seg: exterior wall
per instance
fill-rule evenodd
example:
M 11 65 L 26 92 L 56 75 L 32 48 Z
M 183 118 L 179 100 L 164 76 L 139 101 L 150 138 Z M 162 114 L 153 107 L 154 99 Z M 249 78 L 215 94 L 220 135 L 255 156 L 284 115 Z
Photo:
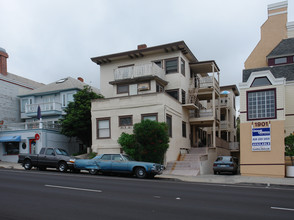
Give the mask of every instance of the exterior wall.
M 287 38 L 287 30 L 286 26 L 287 22 L 287 3 L 282 2 L 277 4 L 269 5 L 269 8 L 268 12 L 269 16 L 266 22 L 262 25 L 261 30 L 261 38 L 259 42 L 245 62 L 245 69 L 249 69 L 254 68 L 263 67 L 267 66 L 266 57 L 278 44 L 281 40 Z
M 284 145 L 282 144 L 284 140 L 284 121 L 277 120 L 275 121 L 271 121 L 271 151 L 263 152 L 252 152 L 252 139 L 251 128 L 252 124 L 251 122 L 245 123 L 240 123 L 240 137 L 241 141 L 240 154 L 241 155 L 240 162 L 240 171 L 242 175 L 247 176 L 262 176 L 281 177 L 285 177 L 285 168 Z
M 19 122 L 21 121 L 20 116 L 20 105 L 19 100 L 21 100 L 17 97 L 19 93 L 27 91 L 31 91 L 31 89 L 26 88 L 6 81 L 0 80 L 0 121 L 4 120 L 4 123 L 14 123 Z
M 165 89 L 186 88 L 186 94 L 188 93 L 187 89 L 188 89 L 190 75 L 189 66 L 189 61 L 183 56 L 181 52 L 177 51 L 176 52 L 164 53 L 147 56 L 139 59 L 135 59 L 131 60 L 130 59 L 118 61 L 106 64 L 102 64 L 100 67 L 100 85 L 101 91 L 105 98 L 117 97 L 121 96 L 125 96 L 125 94 L 117 94 L 117 90 L 116 86 L 109 84 L 109 82 L 114 81 L 114 70 L 120 66 L 133 65 L 142 65 L 151 63 L 153 61 L 162 60 L 170 58 L 174 58 L 177 57 L 185 59 L 186 80 L 183 81 L 182 79 L 185 78 L 180 72 L 180 63 L 179 66 L 179 73 L 171 73 L 165 75 L 166 79 L 165 80 L 169 82 Z M 140 93 L 142 94 L 155 92 L 157 90 L 153 90 L 147 91 Z
M 291 135 L 290 134 L 290 133 L 294 133 L 294 104 L 293 100 L 294 88 L 294 82 L 287 82 L 285 89 L 285 136 Z
M 35 152 L 33 152 L 33 148 L 31 153 L 39 153 L 40 149 L 43 147 L 58 147 L 66 150 L 70 155 L 76 152 L 78 152 L 79 148 L 79 145 L 75 138 L 69 138 L 55 131 L 54 131 L 38 129 L 36 130 L 13 131 L 9 132 L 1 132 L 1 136 L 21 136 L 21 142 L 19 142 L 19 153 L 30 153 L 29 142 L 30 139 L 35 139 L 35 135 L 39 133 L 40 139 L 35 141 L 37 142 L 36 143 Z M 0 143 L 0 160 L 10 162 L 17 162 L 18 160 L 18 155 L 6 155 L 5 152 L 3 143 Z M 24 150 L 22 146 L 23 142 L 24 143 L 26 144 L 26 148 Z
M 181 148 L 190 148 L 190 138 L 189 140 L 190 127 L 188 121 L 188 111 L 183 111 L 181 104 L 167 94 L 165 93 L 153 93 L 153 94 L 124 97 L 92 101 L 92 150 L 99 154 L 104 153 L 120 153 L 121 148 L 117 141 L 122 132 L 132 133 L 133 129 L 133 126 L 123 127 L 119 127 L 118 117 L 125 115 L 133 115 L 133 124 L 141 122 L 141 114 L 157 113 L 159 122 L 166 122 L 166 114 L 172 115 L 172 136 L 170 139 L 169 147 L 166 156 L 166 162 L 176 160 L 179 154 Z M 107 139 L 97 139 L 97 131 L 96 118 L 110 117 L 111 138 Z M 186 138 L 182 137 L 182 121 L 187 122 Z

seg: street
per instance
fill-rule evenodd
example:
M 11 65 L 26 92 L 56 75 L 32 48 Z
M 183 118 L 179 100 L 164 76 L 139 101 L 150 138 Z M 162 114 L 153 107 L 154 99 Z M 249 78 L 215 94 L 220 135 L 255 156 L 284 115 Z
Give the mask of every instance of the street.
M 268 187 L 253 185 L 225 185 L 190 183 L 177 181 L 165 180 L 159 178 L 142 180 L 128 177 L 105 176 L 101 175 L 93 176 L 86 174 L 61 173 L 53 171 L 35 171 L 0 169 L 0 219 L 84 219 L 88 218 L 97 219 L 211 219 L 294 219 L 294 187 Z

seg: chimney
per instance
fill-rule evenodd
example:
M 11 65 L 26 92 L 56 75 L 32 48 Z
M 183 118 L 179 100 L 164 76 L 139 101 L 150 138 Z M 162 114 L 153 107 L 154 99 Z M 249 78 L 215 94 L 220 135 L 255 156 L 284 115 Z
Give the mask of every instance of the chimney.
M 137 48 L 138 50 L 147 48 L 147 45 L 145 44 L 140 44 L 142 45 L 138 45 Z
M 82 77 L 78 77 L 77 79 L 82 82 L 84 82 L 84 79 Z
M 6 49 L 0 48 L 0 74 L 5 75 L 3 76 L 7 76 L 7 61 L 8 55 L 5 50 Z
M 272 4 L 269 4 L 268 7 L 268 17 L 282 14 L 287 14 L 288 2 L 289 1 L 284 1 L 276 3 Z

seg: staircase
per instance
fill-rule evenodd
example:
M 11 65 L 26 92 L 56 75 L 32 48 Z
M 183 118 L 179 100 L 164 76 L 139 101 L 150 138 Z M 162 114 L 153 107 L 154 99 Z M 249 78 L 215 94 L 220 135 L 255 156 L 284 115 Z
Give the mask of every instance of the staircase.
M 191 148 L 188 153 L 184 153 L 180 155 L 179 159 L 176 161 L 168 162 L 164 174 L 171 175 L 195 176 L 199 175 L 200 170 L 201 162 L 200 160 L 201 156 L 207 155 L 207 150 L 206 146 L 201 148 Z

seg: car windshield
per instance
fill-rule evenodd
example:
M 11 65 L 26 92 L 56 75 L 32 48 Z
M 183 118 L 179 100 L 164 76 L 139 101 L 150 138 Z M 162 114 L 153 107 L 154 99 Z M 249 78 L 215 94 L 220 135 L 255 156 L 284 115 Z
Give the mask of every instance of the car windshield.
M 228 162 L 232 162 L 232 157 L 228 156 L 224 156 L 222 157 L 218 157 L 216 161 L 221 161 Z
M 125 160 L 130 161 L 135 161 L 133 158 L 127 155 L 123 155 L 123 158 L 124 156 Z
M 57 148 L 56 150 L 56 154 L 61 155 L 68 156 L 68 154 L 65 150 Z

